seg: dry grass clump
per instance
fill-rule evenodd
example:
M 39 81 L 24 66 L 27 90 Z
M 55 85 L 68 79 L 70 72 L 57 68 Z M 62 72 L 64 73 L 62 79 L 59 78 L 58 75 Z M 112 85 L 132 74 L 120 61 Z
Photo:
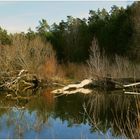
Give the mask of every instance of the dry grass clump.
M 118 78 L 116 77 L 123 78 L 140 78 L 140 64 L 136 63 L 138 64 L 136 64 L 128 60 L 128 58 L 116 56 L 115 58 L 115 62 L 114 63 L 110 68 L 111 72 L 110 72 L 112 76 L 113 77 Z
M 65 77 L 69 78 L 70 79 L 77 80 L 81 80 L 85 78 L 86 78 L 87 74 L 86 76 L 87 72 L 87 69 L 88 71 L 87 66 L 88 65 L 82 64 L 73 63 L 69 62 L 70 63 L 64 64 L 63 63 L 62 68 L 64 72 Z
M 55 55 L 55 54 L 56 53 L 52 52 L 49 54 L 51 55 L 46 58 L 44 59 L 46 59 L 43 64 L 41 64 L 37 71 L 37 73 L 41 76 L 39 77 L 44 78 L 47 79 L 45 78 L 49 79 L 56 76 L 58 71 L 56 70 L 58 70 L 58 66 L 57 61 Z
M 90 48 L 90 57 L 88 61 L 87 61 L 89 69 L 88 71 L 89 73 L 89 77 L 91 77 L 95 79 L 98 78 L 107 77 L 108 75 L 112 77 L 113 78 L 125 78 L 132 77 L 130 78 L 140 77 L 140 66 L 139 64 L 135 64 L 129 61 L 128 58 L 122 57 L 116 55 L 114 60 L 113 63 L 108 59 L 103 50 L 102 54 L 99 48 L 97 40 L 94 37 L 92 44 Z

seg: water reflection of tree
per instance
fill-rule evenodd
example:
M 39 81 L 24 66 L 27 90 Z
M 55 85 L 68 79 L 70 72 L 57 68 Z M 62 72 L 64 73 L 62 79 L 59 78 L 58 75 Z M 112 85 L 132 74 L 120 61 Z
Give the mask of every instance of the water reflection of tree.
M 40 93 L 42 94 L 36 98 L 38 99 L 31 100 L 31 101 L 28 105 L 29 112 L 30 111 L 36 111 L 38 117 L 42 117 L 40 119 L 44 121 L 42 122 L 45 122 L 51 114 L 53 112 L 54 106 L 54 99 L 53 94 L 49 91 L 51 90 L 44 90 Z
M 6 119 L 6 127 L 8 128 L 13 127 L 13 135 L 8 137 L 8 135 L 7 134 L 7 138 L 24 138 L 24 134 L 29 131 L 34 131 L 39 133 L 43 127 L 44 125 L 48 123 L 48 119 L 51 114 L 53 111 L 54 105 L 54 101 L 53 94 L 50 93 L 50 90 L 41 90 L 37 91 L 40 92 L 37 96 L 34 95 L 31 97 L 25 103 L 25 100 L 7 100 L 7 99 L 3 97 L 3 101 L 1 105 L 2 107 L 6 106 L 5 110 L 3 112 L 1 107 L 0 111 L 1 117 L 0 115 L 0 120 Z M 2 126 L 2 122 L 0 122 L 0 126 Z M 8 133 L 6 132 L 5 132 L 6 134 Z
M 89 99 L 85 107 L 88 115 L 89 115 L 89 124 L 90 124 L 92 128 L 91 131 L 96 131 L 97 128 L 104 133 L 107 133 L 108 129 L 111 128 L 112 134 L 112 135 L 117 136 L 127 137 L 132 138 L 137 138 L 140 136 L 139 127 L 139 111 L 138 104 L 137 104 L 140 98 L 139 98 L 135 96 L 131 96 L 119 94 L 92 94 L 89 98 Z M 96 124 L 96 128 L 95 126 Z
M 13 138 L 24 138 L 24 134 L 28 131 L 34 131 L 38 133 L 41 131 L 44 125 L 48 125 L 48 119 L 51 115 L 54 119 L 59 118 L 62 122 L 67 121 L 68 123 L 68 127 L 71 127 L 75 125 L 84 124 L 88 123 L 91 127 L 90 131 L 92 132 L 99 131 L 105 134 L 110 130 L 111 130 L 112 135 L 133 138 L 138 138 L 140 133 L 140 119 L 139 121 L 140 116 L 139 112 L 140 110 L 139 97 L 135 96 L 131 96 L 119 94 L 114 94 L 94 93 L 90 95 L 86 95 L 78 94 L 66 96 L 60 96 L 54 100 L 53 94 L 51 94 L 49 89 L 45 90 L 38 90 L 39 94 L 35 96 L 34 95 L 28 100 L 22 102 L 22 100 L 18 101 L 14 100 L 8 100 L 1 96 L 0 95 L 1 103 L 1 107 L 10 107 L 9 109 L 3 108 L 0 109 L 0 127 L 2 124 L 2 118 L 6 117 L 6 124 L 8 128 L 13 127 L 14 131 Z M 1 126 L 0 130 L 1 132 L 2 127 Z
M 51 115 L 52 115 L 54 108 L 55 103 L 54 102 L 54 98 L 52 92 L 51 94 L 51 90 L 47 89 L 46 91 L 46 89 L 40 92 L 42 93 L 39 95 L 42 95 L 37 97 L 39 98 L 32 100 L 31 101 L 28 105 L 28 109 L 30 112 L 34 112 L 35 110 L 36 114 L 36 118 L 34 124 L 34 130 L 36 131 L 40 131 L 46 123 L 47 126 L 48 124 L 48 120 Z
M 59 118 L 63 121 L 61 122 L 67 121 L 68 123 L 68 127 L 71 127 L 76 124 L 80 124 L 84 123 L 84 124 L 88 122 L 91 127 L 90 131 L 93 132 L 98 131 L 102 133 L 103 135 L 107 135 L 109 129 L 112 136 L 125 138 L 127 137 L 130 138 L 138 138 L 140 133 L 140 127 L 139 112 L 140 104 L 138 108 L 139 98 L 140 100 L 140 98 L 135 96 L 120 94 L 97 93 L 97 92 L 90 95 L 83 96 L 79 94 L 66 96 L 62 96 L 57 99 L 57 102 L 55 107 L 55 111 L 54 118 Z M 83 118 L 84 115 L 84 120 Z
M 53 117 L 56 118 L 58 118 L 62 120 L 62 122 L 67 121 L 68 123 L 68 127 L 73 127 L 71 126 L 83 123 L 85 124 L 86 123 L 86 119 L 83 119 L 83 115 L 84 111 L 82 105 L 84 101 L 84 97 L 78 94 L 74 95 L 64 96 L 62 96 L 58 98 L 57 99 L 55 107 L 55 113 Z

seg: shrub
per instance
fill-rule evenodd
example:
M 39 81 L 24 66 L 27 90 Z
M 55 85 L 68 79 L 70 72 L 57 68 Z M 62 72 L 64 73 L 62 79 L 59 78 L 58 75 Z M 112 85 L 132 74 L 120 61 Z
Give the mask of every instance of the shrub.
M 57 62 L 55 56 L 55 52 L 54 52 L 50 43 L 45 43 L 41 40 L 40 36 L 39 38 L 38 36 L 33 39 L 29 41 L 24 35 L 25 34 L 15 34 L 12 39 L 14 44 L 5 46 L 0 46 L 0 53 L 2 54 L 0 57 L 0 62 L 1 60 L 0 67 L 1 72 L 7 72 L 18 71 L 22 69 L 25 69 L 29 71 L 31 73 L 39 75 L 37 76 L 47 75 L 51 74 L 51 77 L 56 71 L 56 66 Z M 45 70 L 44 72 L 43 70 L 44 68 Z M 43 66 L 43 69 L 42 68 Z
M 139 64 L 135 64 L 130 61 L 129 60 L 127 57 L 121 57 L 116 55 L 114 60 L 112 60 L 108 59 L 103 50 L 101 54 L 101 52 L 99 48 L 97 40 L 94 38 L 92 42 L 92 44 L 90 48 L 90 57 L 88 61 L 87 60 L 88 68 L 88 72 L 89 77 L 93 78 L 93 79 L 106 77 L 110 76 L 114 78 L 126 78 L 130 77 L 137 78 L 135 77 L 139 78 L 140 76 L 139 72 L 140 70 L 140 66 Z

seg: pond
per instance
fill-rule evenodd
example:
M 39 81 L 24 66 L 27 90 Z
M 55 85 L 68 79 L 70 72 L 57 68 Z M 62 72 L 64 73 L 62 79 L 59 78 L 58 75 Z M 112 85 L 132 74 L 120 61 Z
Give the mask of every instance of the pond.
M 59 96 L 57 97 L 52 94 L 50 89 L 41 89 L 33 93 L 36 91 L 28 91 L 32 93 L 28 98 L 22 99 L 12 99 L 7 96 L 6 98 L 4 94 L 0 94 L 0 99 L 1 103 L 0 108 L 0 138 L 27 138 L 41 138 L 58 139 L 67 138 L 76 139 L 74 138 L 82 139 L 89 138 L 87 139 L 102 138 L 139 138 L 140 131 L 139 104 L 139 96 L 126 95 L 118 93 L 112 92 L 112 93 L 95 91 L 91 94 L 87 95 L 81 94 L 76 94 Z

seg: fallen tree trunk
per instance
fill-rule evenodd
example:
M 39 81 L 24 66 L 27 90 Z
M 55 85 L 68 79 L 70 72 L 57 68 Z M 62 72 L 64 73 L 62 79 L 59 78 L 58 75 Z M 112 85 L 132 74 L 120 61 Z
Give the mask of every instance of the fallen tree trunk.
M 82 93 L 87 94 L 92 93 L 92 90 L 96 88 L 98 89 L 111 90 L 121 89 L 126 92 L 125 90 L 128 88 L 133 87 L 139 86 L 140 84 L 140 82 L 136 83 L 133 83 L 125 85 L 122 83 L 118 82 L 120 79 L 117 81 L 113 79 L 109 78 L 105 78 L 98 80 L 86 79 L 82 81 L 78 84 L 71 84 L 59 89 L 53 90 L 52 93 L 57 94 L 67 94 Z
M 90 79 L 86 79 L 81 82 L 82 83 L 76 84 L 71 84 L 60 89 L 58 89 L 51 92 L 53 93 L 57 94 L 55 93 L 61 94 L 59 93 L 68 94 L 73 94 L 79 92 L 87 94 L 92 92 L 92 90 L 86 89 L 85 90 L 84 86 L 92 84 L 92 80 Z
M 60 89 L 58 89 L 51 92 L 57 94 L 63 93 L 66 94 L 71 94 L 80 92 L 81 93 L 87 94 L 91 93 L 93 88 L 99 88 L 110 89 L 114 89 L 115 87 L 115 83 L 109 80 L 110 79 L 100 80 L 95 80 L 97 81 L 90 79 L 86 79 L 82 81 L 78 84 L 71 84 Z

